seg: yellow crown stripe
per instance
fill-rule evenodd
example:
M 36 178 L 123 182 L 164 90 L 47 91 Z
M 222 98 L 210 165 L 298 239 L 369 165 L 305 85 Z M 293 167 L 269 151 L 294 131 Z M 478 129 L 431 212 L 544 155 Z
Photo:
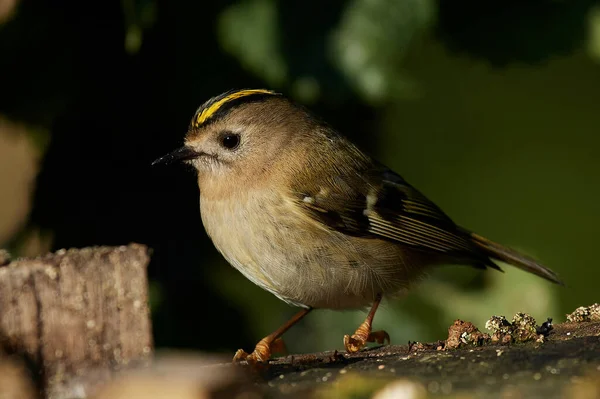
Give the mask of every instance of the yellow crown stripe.
M 262 89 L 254 89 L 250 90 L 243 90 L 235 92 L 225 97 L 214 103 L 207 108 L 202 111 L 197 117 L 195 125 L 197 127 L 201 125 L 212 116 L 226 103 L 239 98 L 248 96 L 256 94 L 276 94 L 273 92 L 268 90 Z

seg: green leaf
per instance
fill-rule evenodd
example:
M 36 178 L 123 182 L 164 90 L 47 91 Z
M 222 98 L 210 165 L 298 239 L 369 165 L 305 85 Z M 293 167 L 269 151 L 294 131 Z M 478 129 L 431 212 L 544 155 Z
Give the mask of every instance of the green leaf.
M 332 51 L 336 63 L 358 91 L 369 100 L 374 102 L 386 99 L 396 93 L 409 94 L 415 92 L 415 84 L 401 69 L 402 62 L 412 40 L 432 23 L 435 7 L 430 0 L 407 0 L 403 1 L 385 0 L 354 0 L 347 7 L 339 25 L 332 35 Z
M 279 40 L 281 34 L 277 14 L 277 7 L 274 0 L 247 0 L 235 4 L 226 9 L 220 16 L 218 22 L 218 37 L 222 46 L 226 51 L 239 59 L 244 67 L 266 81 L 273 86 L 280 86 L 285 82 L 287 75 L 287 66 L 281 54 Z

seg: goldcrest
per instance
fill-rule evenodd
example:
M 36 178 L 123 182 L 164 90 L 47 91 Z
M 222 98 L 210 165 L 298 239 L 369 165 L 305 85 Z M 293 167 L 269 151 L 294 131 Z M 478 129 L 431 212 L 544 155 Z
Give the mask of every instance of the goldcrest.
M 455 224 L 443 211 L 399 175 L 363 152 L 344 136 L 302 107 L 281 94 L 261 89 L 230 91 L 213 98 L 202 105 L 194 116 L 181 148 L 159 159 L 155 163 L 183 161 L 197 169 L 202 222 L 213 243 L 226 260 L 251 281 L 289 304 L 302 308 L 289 322 L 259 342 L 251 355 L 239 349 L 234 359 L 255 362 L 267 362 L 283 333 L 313 309 L 350 309 L 372 307 L 365 321 L 354 334 L 343 337 L 348 352 L 357 352 L 369 342 L 385 343 L 390 337 L 383 331 L 372 331 L 373 318 L 382 297 L 392 297 L 404 292 L 432 266 L 447 264 L 462 264 L 482 269 L 500 269 L 495 261 L 502 261 L 556 283 L 562 283 L 556 274 L 533 259 L 487 239 Z

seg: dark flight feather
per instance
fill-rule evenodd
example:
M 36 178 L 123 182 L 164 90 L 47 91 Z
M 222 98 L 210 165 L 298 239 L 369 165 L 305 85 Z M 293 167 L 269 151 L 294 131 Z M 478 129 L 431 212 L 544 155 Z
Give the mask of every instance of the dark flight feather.
M 485 239 L 457 225 L 438 207 L 399 175 L 384 166 L 369 161 L 357 170 L 337 169 L 335 176 L 319 179 L 309 179 L 312 183 L 310 187 L 297 187 L 299 203 L 307 210 L 312 217 L 330 228 L 352 236 L 388 240 L 417 250 L 437 253 L 449 263 L 463 263 L 479 268 L 488 267 L 502 271 L 493 259 L 500 260 L 559 284 L 563 284 L 556 274 L 534 260 L 515 251 Z

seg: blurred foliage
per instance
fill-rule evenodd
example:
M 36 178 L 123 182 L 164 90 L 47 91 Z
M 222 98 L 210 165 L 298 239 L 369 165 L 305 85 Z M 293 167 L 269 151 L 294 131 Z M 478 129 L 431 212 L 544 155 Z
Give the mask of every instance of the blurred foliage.
M 278 25 L 277 10 L 275 0 L 249 0 L 237 3 L 231 6 L 222 13 L 220 17 L 219 30 L 224 49 L 237 56 L 245 67 L 265 80 L 269 86 L 280 86 L 285 82 L 287 75 L 287 69 L 281 53 L 279 40 L 282 35 Z
M 552 57 L 568 54 L 580 46 L 587 36 L 586 19 L 592 5 L 596 4 L 596 0 L 574 0 L 570 1 L 556 0 L 489 0 L 484 2 L 476 0 L 439 0 L 439 23 L 436 29 L 436 35 L 453 51 L 466 53 L 472 57 L 481 58 L 496 66 L 503 66 L 517 61 L 527 63 L 541 63 Z
M 596 208 L 600 162 L 597 156 L 600 94 L 600 22 L 598 7 L 594 1 L 355 0 L 307 1 L 246 0 L 214 2 L 135 0 L 95 3 L 93 13 L 82 13 L 83 3 L 67 0 L 55 3 L 20 1 L 0 26 L 0 114 L 26 125 L 28 133 L 44 152 L 28 221 L 9 243 L 24 249 L 34 236 L 51 237 L 53 248 L 143 242 L 155 250 L 149 271 L 156 345 L 232 352 L 239 347 L 249 349 L 296 311 L 246 280 L 217 254 L 200 225 L 196 180 L 186 168 L 150 168 L 150 161 L 180 145 L 193 110 L 208 98 L 234 87 L 271 87 L 295 97 L 412 182 L 462 225 L 540 258 L 565 278 L 567 290 L 508 268 L 505 274 L 454 267 L 440 268 L 403 299 L 386 301 L 376 317 L 375 326 L 389 330 L 394 342 L 441 339 L 454 318 L 470 319 L 480 326 L 492 314 L 510 315 L 525 310 L 541 321 L 550 316 L 560 321 L 571 308 L 598 300 L 596 282 L 600 276 L 595 250 L 600 216 Z M 315 311 L 285 336 L 292 352 L 342 348 L 342 335 L 353 331 L 364 318 L 363 312 Z M 4 196 L 11 192 L 0 182 Z
M 435 7 L 432 0 L 408 0 L 404 1 L 384 0 L 353 0 L 345 9 L 339 25 L 333 33 L 333 58 L 355 88 L 370 100 L 383 100 L 390 97 L 407 95 L 414 91 L 414 83 L 402 73 L 402 62 L 413 37 L 423 32 L 432 22 Z
M 133 54 L 139 51 L 143 41 L 143 36 L 144 32 L 152 27 L 156 20 L 157 16 L 157 3 L 153 0 L 122 0 L 123 13 L 126 31 L 125 36 L 125 48 L 128 53 Z
M 596 5 L 596 6 L 592 8 L 589 14 L 588 24 L 589 34 L 587 41 L 587 49 L 590 56 L 595 58 L 596 60 L 600 60 L 600 5 Z

